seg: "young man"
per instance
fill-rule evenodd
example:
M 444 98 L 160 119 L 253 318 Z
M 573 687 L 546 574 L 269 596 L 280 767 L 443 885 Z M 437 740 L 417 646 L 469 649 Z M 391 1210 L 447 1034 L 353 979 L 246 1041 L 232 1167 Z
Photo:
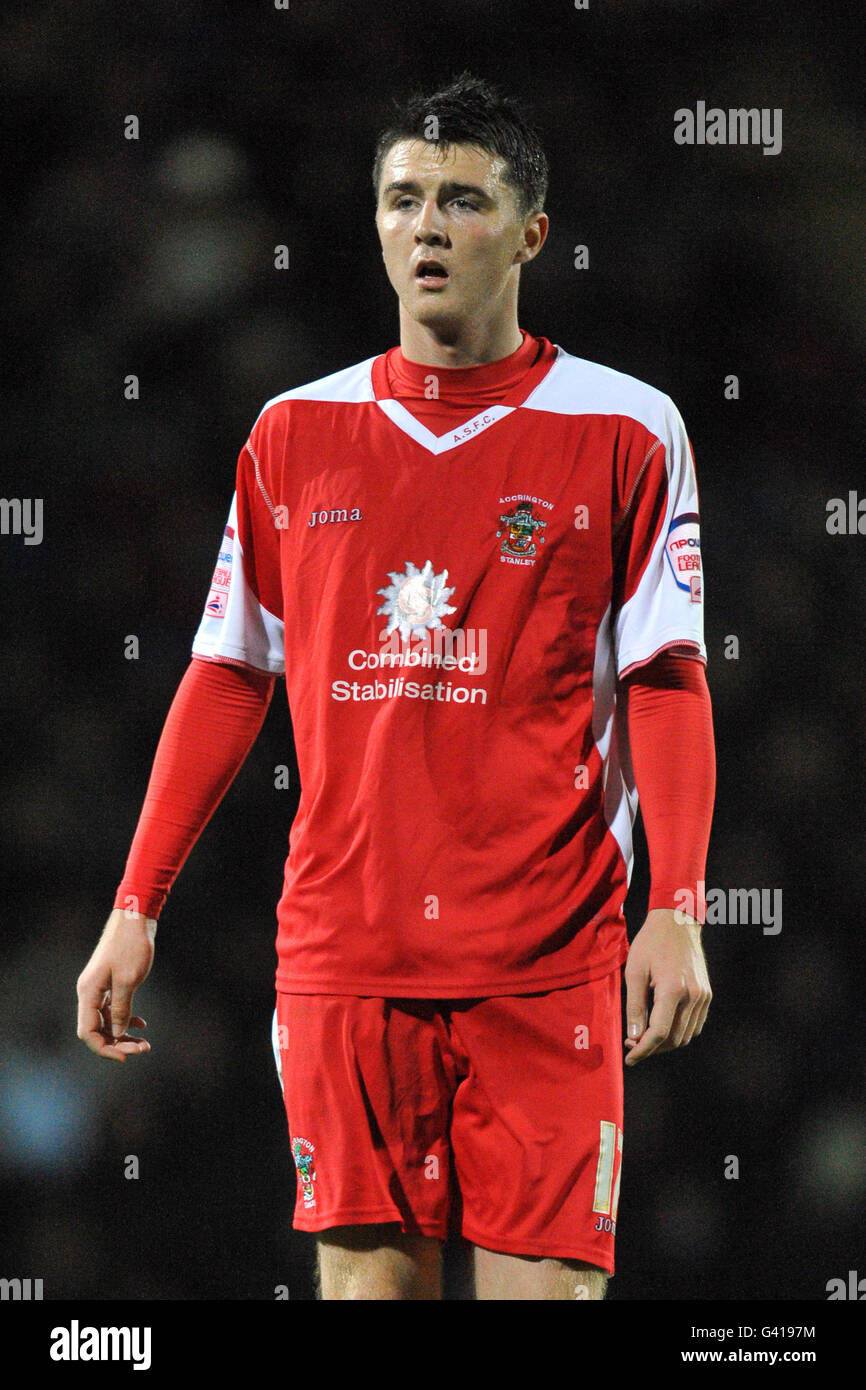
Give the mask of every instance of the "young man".
M 151 966 L 156 919 L 184 859 L 243 761 L 266 713 L 277 675 L 285 675 L 302 786 L 280 900 L 275 1041 L 297 1174 L 295 1227 L 317 1233 L 322 1298 L 439 1298 L 441 1242 L 454 1227 L 472 1243 L 477 1298 L 602 1298 L 612 1270 L 622 1148 L 621 973 L 627 980 L 626 1066 L 700 1034 L 711 998 L 700 935 L 698 883 L 703 877 L 716 779 L 711 714 L 706 682 L 697 493 L 692 454 L 682 421 L 669 397 L 635 379 L 579 358 L 518 328 L 518 278 L 547 238 L 545 155 L 515 102 L 465 73 L 442 91 L 411 100 L 379 141 L 375 158 L 376 222 L 387 273 L 399 300 L 400 346 L 268 402 L 239 456 L 234 496 L 192 658 L 166 722 L 129 860 L 101 941 L 79 981 L 79 1035 L 101 1056 L 120 1061 L 149 1049 L 131 1035 L 133 994 Z M 653 874 L 648 916 L 628 949 L 623 913 L 639 792 Z

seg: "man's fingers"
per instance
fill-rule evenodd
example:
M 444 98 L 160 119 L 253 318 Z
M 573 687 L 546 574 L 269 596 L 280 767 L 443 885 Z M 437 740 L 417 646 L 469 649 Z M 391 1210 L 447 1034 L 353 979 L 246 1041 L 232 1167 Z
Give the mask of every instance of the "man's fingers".
M 669 1051 L 688 1044 L 701 1030 L 708 1011 L 711 996 L 708 989 L 696 985 L 683 994 L 683 987 L 656 995 L 648 1027 L 637 1043 L 633 1044 L 625 1063 L 632 1064 L 655 1052 Z
M 686 998 L 682 1000 L 671 1033 L 669 1046 L 675 1048 L 687 1045 L 693 1036 L 696 1021 L 700 1007 L 701 994 L 692 988 Z
M 120 1041 L 109 1041 L 101 1014 L 96 1010 L 95 1026 L 82 1033 L 79 1028 L 79 1035 L 90 1050 L 100 1056 L 115 1060 L 126 1061 L 126 1052 L 132 1050 L 125 1047 Z
M 143 1055 L 151 1050 L 149 1042 L 144 1039 L 132 1038 L 126 1035 L 122 1037 L 109 1039 L 103 1030 L 84 1039 L 88 1046 L 98 1055 L 107 1059 L 125 1062 L 127 1056 Z
M 686 1046 L 700 1030 L 707 1012 L 711 995 L 708 980 L 697 975 L 686 982 L 687 997 L 683 999 L 677 1019 L 672 1030 L 671 1047 Z
M 79 999 L 77 1026 L 77 1034 L 80 1039 L 86 1040 L 94 1031 L 98 1031 L 101 1025 L 101 1017 L 96 1002 Z
M 685 1041 L 689 1041 L 700 1034 L 706 1020 L 712 996 L 711 992 L 707 986 L 697 1005 L 691 1023 L 691 1034 Z
M 703 995 L 699 992 L 693 992 L 690 996 L 688 1003 L 688 1011 L 683 1010 L 683 1021 L 679 1033 L 678 1039 L 674 1042 L 673 1046 L 687 1046 L 695 1035 L 697 1024 L 700 1018 Z
M 124 1062 L 127 1056 L 141 1055 L 150 1051 L 150 1044 L 144 1039 L 131 1038 L 125 1028 L 118 1032 L 117 1004 L 112 1001 L 112 990 L 89 989 L 85 985 L 80 992 L 78 1015 L 78 1036 L 91 1051 L 104 1058 Z M 130 1016 L 126 1026 L 142 1029 L 147 1027 L 146 1021 L 139 1016 Z M 129 1012 L 129 1001 L 125 1007 Z
M 98 1009 L 94 1009 L 86 1011 L 83 1018 L 80 1010 L 79 1015 L 78 1035 L 90 1049 L 96 1052 L 101 1052 L 105 1044 L 102 1017 Z
M 139 1055 L 150 1051 L 150 1043 L 143 1039 L 134 1039 L 126 1037 L 114 1041 L 110 1046 L 110 1050 L 116 1050 L 125 1055 Z
M 633 1065 L 643 1058 L 662 1048 L 669 1038 L 680 999 L 679 992 L 665 992 L 657 991 L 654 995 L 654 1003 L 647 1028 L 626 1059 L 626 1065 Z
M 125 1055 L 135 1055 L 151 1051 L 148 1040 L 131 1037 L 127 1032 L 120 1036 L 113 1038 L 111 1045 L 116 1048 Z M 129 1019 L 129 1027 L 146 1028 L 146 1023 L 142 1018 L 134 1016 Z
M 649 988 L 647 972 L 643 971 L 632 974 L 626 971 L 626 1017 L 628 1040 L 636 1040 L 642 1036 L 646 1027 Z
M 666 1036 L 649 1026 L 639 1041 L 635 1042 L 625 1060 L 625 1065 L 633 1065 L 644 1058 L 659 1050 Z
M 112 988 L 107 992 L 101 1008 L 107 1031 L 116 1039 L 124 1036 L 131 1021 L 132 1001 L 134 989 L 123 983 L 118 983 L 112 978 Z
M 89 985 L 85 982 L 79 981 L 78 989 L 79 995 L 77 1034 L 91 1050 L 100 1051 L 103 1043 L 102 1035 L 103 1021 L 100 1007 L 105 996 L 105 990 L 97 985 Z

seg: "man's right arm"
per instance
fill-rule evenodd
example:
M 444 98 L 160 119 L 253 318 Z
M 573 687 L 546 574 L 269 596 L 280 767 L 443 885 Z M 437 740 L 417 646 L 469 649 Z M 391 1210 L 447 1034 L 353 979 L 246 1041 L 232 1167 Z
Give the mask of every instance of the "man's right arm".
M 262 726 L 273 692 L 276 676 L 251 667 L 193 657 L 180 683 L 163 727 L 141 812 L 124 873 L 100 941 L 78 981 L 78 1036 L 97 1054 L 118 1061 L 150 1049 L 146 1041 L 129 1037 L 126 1028 L 145 1026 L 132 1012 L 133 994 L 151 969 L 157 920 L 172 885 L 200 835 L 242 765 Z

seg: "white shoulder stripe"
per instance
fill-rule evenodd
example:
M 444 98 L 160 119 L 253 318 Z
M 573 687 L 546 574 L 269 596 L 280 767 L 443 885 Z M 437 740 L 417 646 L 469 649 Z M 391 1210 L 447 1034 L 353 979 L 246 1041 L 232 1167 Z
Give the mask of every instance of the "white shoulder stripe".
M 654 435 L 663 439 L 670 429 L 671 411 L 676 409 L 668 395 L 635 377 L 573 355 L 556 345 L 558 355 L 550 370 L 520 408 L 572 415 L 587 414 L 619 415 L 637 420 Z

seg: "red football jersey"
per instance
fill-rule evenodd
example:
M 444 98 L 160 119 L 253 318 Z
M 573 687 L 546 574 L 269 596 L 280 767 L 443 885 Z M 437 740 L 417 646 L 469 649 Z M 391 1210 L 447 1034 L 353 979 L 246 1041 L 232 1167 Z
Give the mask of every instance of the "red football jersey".
M 697 490 L 692 452 L 681 417 L 669 396 L 632 377 L 581 359 L 543 339 L 529 340 L 528 364 L 497 401 L 437 435 L 426 400 L 423 424 L 390 390 L 394 350 L 273 398 L 260 414 L 238 459 L 235 493 L 193 655 L 285 675 L 301 782 L 278 913 L 278 989 L 286 992 L 444 998 L 513 994 L 566 986 L 610 972 L 628 953 L 623 907 L 632 868 L 631 830 L 638 804 L 616 679 L 668 648 L 706 662 Z M 435 385 L 459 374 L 416 365 Z

